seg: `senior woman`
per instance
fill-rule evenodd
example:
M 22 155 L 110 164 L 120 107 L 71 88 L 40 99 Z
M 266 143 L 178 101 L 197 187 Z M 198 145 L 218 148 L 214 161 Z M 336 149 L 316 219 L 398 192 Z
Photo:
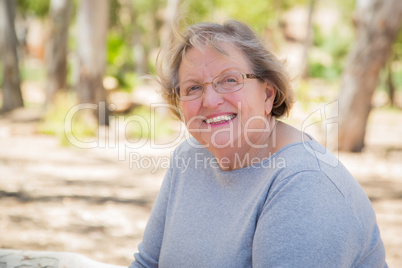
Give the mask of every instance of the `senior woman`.
M 185 124 L 192 137 L 177 147 L 171 159 L 170 165 L 150 216 L 139 251 L 130 267 L 290 267 L 386 267 L 384 247 L 381 239 L 374 212 L 369 200 L 357 182 L 341 164 L 333 166 L 335 156 L 328 154 L 318 157 L 315 152 L 326 151 L 315 139 L 276 119 L 288 115 L 293 101 L 288 78 L 281 64 L 249 27 L 239 21 L 229 21 L 224 24 L 202 23 L 191 26 L 173 42 L 164 58 L 160 59 L 158 71 L 164 95 L 168 103 L 175 107 L 176 114 Z

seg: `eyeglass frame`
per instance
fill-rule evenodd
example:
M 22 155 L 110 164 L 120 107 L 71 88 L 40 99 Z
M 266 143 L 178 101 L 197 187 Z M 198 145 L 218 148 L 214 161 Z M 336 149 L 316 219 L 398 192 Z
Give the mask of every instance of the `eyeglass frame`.
M 172 89 L 176 94 L 177 99 L 184 102 L 192 101 L 197 99 L 201 97 L 203 94 L 205 90 L 205 86 L 211 83 L 215 91 L 221 94 L 225 94 L 232 93 L 236 92 L 240 90 L 244 87 L 244 80 L 247 79 L 258 79 L 262 80 L 264 79 L 260 76 L 253 74 L 244 74 L 240 72 L 227 72 L 230 73 L 240 73 L 242 78 L 243 78 L 242 82 L 242 86 L 240 88 L 233 91 L 225 92 L 221 92 L 216 88 L 217 84 L 216 84 L 213 82 L 216 78 L 226 73 L 221 74 L 216 76 L 212 79 L 212 81 L 198 84 L 196 85 L 202 86 L 202 90 L 201 94 L 197 97 L 193 99 L 185 100 L 180 99 L 180 94 L 178 91 L 179 85 Z

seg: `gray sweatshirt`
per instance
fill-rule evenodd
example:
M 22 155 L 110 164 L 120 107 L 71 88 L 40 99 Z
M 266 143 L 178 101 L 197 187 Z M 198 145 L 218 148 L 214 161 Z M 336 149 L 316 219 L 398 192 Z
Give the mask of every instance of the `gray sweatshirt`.
M 386 267 L 384 246 L 381 239 L 374 212 L 369 200 L 358 183 L 337 159 L 315 140 L 288 145 L 262 162 L 244 168 L 231 171 L 222 171 L 211 153 L 200 146 L 193 138 L 182 143 L 174 152 L 162 186 L 154 206 L 141 243 L 130 268 L 139 267 L 204 268 L 265 267 Z

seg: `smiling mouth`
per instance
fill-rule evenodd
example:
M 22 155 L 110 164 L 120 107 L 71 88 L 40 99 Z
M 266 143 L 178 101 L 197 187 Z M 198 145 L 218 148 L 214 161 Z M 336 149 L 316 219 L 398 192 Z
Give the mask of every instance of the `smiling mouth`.
M 222 115 L 206 119 L 206 120 L 203 121 L 208 124 L 221 124 L 232 120 L 238 115 L 234 114 L 231 114 L 233 115 Z

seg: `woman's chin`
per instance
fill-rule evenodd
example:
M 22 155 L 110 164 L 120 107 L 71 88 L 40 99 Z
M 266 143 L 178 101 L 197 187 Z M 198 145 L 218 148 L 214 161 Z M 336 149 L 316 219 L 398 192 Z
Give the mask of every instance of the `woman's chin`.
M 224 130 L 226 131 L 222 131 L 214 132 L 206 137 L 205 137 L 208 142 L 209 146 L 217 149 L 221 149 L 232 148 L 236 145 L 235 142 L 235 136 L 233 132 L 234 131 Z
M 219 137 L 220 138 L 216 138 L 212 140 L 211 141 L 210 146 L 216 149 L 222 149 L 224 150 L 229 148 L 233 148 L 235 145 L 233 138 L 229 138 Z

